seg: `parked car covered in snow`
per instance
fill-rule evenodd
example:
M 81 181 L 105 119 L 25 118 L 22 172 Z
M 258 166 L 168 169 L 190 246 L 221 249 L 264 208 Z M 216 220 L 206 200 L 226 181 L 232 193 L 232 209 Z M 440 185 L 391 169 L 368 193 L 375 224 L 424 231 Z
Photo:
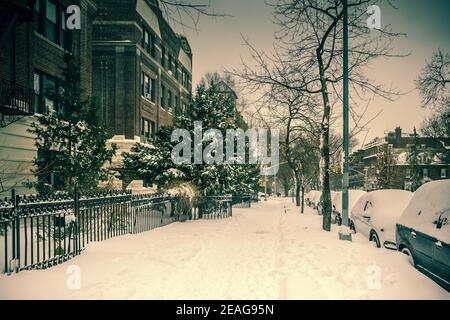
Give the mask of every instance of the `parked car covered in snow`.
M 412 264 L 418 269 L 430 277 L 450 291 L 450 180 L 440 180 L 424 184 L 418 189 L 397 224 L 397 246 L 398 250 L 408 255 Z
M 341 218 L 342 210 L 342 192 L 336 192 L 335 196 L 333 198 L 333 214 L 332 218 L 335 224 L 341 225 L 342 221 L 342 216 Z M 350 189 L 349 191 L 348 189 L 349 198 L 348 205 L 349 213 L 360 198 L 367 193 L 367 192 L 360 190 L 354 190 Z
M 360 233 L 370 240 L 379 248 L 382 246 L 388 248 L 396 249 L 396 225 L 412 197 L 414 194 L 408 191 L 387 189 L 374 191 L 367 193 L 360 198 L 353 207 L 351 211 L 351 225 L 356 232 Z
M 313 190 L 311 190 L 308 194 L 308 206 L 309 206 L 314 209 L 317 209 L 317 207 L 319 204 L 321 196 L 321 191 Z
M 316 209 L 319 215 L 322 215 L 323 206 L 322 201 L 323 201 L 322 196 L 322 192 L 320 192 L 320 195 L 318 203 L 316 207 Z M 333 200 L 339 192 L 334 191 L 330 191 L 330 196 L 332 203 L 332 212 L 333 210 Z

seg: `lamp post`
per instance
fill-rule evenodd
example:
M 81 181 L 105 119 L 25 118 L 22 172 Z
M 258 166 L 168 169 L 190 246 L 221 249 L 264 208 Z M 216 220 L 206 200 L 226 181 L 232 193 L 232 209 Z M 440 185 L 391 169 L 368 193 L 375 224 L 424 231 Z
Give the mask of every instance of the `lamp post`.
M 344 157 L 342 183 L 343 190 L 342 195 L 342 223 L 346 226 L 348 226 L 348 197 L 349 175 L 349 166 L 348 162 L 349 154 L 349 89 L 348 62 L 348 5 L 347 0 L 343 0 L 343 11 L 344 9 L 343 18 L 343 149 Z

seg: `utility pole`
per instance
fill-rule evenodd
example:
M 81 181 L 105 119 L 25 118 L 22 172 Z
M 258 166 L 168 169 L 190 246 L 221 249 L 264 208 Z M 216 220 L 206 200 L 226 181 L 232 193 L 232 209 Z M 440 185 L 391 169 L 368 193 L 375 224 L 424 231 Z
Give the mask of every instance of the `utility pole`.
M 348 226 L 348 202 L 349 194 L 348 196 L 349 177 L 349 162 L 348 164 L 349 157 L 349 86 L 348 63 L 348 5 L 347 0 L 343 0 L 343 11 L 344 9 L 343 18 L 343 150 L 344 156 L 342 184 L 343 188 L 342 195 L 342 223 L 346 226 Z

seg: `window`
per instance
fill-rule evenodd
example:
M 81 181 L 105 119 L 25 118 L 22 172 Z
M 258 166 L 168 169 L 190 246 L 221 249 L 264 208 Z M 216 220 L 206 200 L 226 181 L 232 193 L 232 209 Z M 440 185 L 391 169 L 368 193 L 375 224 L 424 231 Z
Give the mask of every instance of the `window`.
M 166 51 L 165 47 L 162 47 L 161 56 L 161 64 L 163 68 L 166 68 Z
M 162 85 L 161 88 L 161 108 L 163 108 L 164 110 L 165 106 L 165 100 L 166 90 L 164 85 Z
M 42 6 L 43 4 L 43 0 L 36 0 L 35 5 L 35 14 L 34 27 L 37 32 L 42 34 L 43 32 L 43 13 L 42 15 L 43 10 Z
M 46 2 L 46 11 L 45 30 L 44 35 L 50 40 L 55 43 L 59 43 L 57 41 L 57 31 L 58 33 L 57 26 L 58 28 L 57 21 L 57 7 L 52 1 L 48 0 Z
M 156 39 L 154 35 L 152 34 L 150 34 L 150 53 L 152 57 L 156 57 L 156 53 L 155 48 Z
M 167 99 L 168 99 L 167 103 L 168 107 L 168 112 L 172 112 L 172 105 L 173 95 L 171 91 L 169 90 L 168 89 L 168 94 Z
M 155 57 L 155 36 L 151 33 L 147 27 L 143 26 L 143 28 L 141 44 L 144 50 L 149 53 L 152 57 Z
M 65 8 L 50 0 L 37 0 L 34 7 L 35 15 L 35 20 L 34 25 L 35 31 L 45 36 L 46 38 L 54 43 L 59 45 L 66 49 L 69 49 L 69 34 L 66 25 L 67 15 L 66 17 Z
M 153 102 L 155 102 L 155 88 L 156 80 L 152 78 L 144 72 L 142 72 L 141 77 L 141 95 L 147 99 Z
M 146 118 L 141 118 L 141 142 L 144 143 L 150 143 L 153 141 L 155 134 L 155 123 L 152 121 L 145 119 Z
M 149 35 L 148 31 L 145 26 L 142 27 L 142 31 L 141 46 L 146 50 L 147 50 L 147 46 L 149 42 Z
M 441 168 L 441 176 L 440 174 L 441 178 L 446 178 L 447 176 L 447 172 L 446 168 Z
M 172 72 L 173 75 L 173 59 L 172 54 L 169 53 L 168 56 L 168 65 L 167 69 Z
M 34 105 L 35 113 L 46 114 L 53 111 L 57 111 L 63 114 L 64 110 L 58 110 L 58 106 L 55 99 L 56 94 L 58 89 L 57 82 L 55 78 L 42 72 L 36 71 L 34 74 L 34 86 L 35 96 Z
M 180 109 L 180 104 L 179 97 L 177 96 L 175 96 L 175 113 L 178 114 L 180 113 L 179 107 Z
M 183 69 L 182 74 L 182 83 L 185 88 L 189 90 L 189 81 L 190 77 L 186 70 Z
M 37 73 L 34 73 L 34 112 L 37 113 L 43 113 L 41 109 L 41 92 L 42 94 L 41 85 L 41 75 Z
M 178 78 L 178 65 L 179 65 L 177 60 L 175 60 L 174 63 L 174 68 L 173 73 L 176 80 L 178 80 L 179 76 Z
M 426 168 L 424 168 L 423 171 L 423 178 L 428 178 L 429 176 L 429 170 Z
M 45 108 L 45 112 L 48 113 L 55 111 L 58 111 L 54 95 L 56 94 L 57 87 L 56 80 L 52 77 L 45 75 L 44 78 L 44 96 Z

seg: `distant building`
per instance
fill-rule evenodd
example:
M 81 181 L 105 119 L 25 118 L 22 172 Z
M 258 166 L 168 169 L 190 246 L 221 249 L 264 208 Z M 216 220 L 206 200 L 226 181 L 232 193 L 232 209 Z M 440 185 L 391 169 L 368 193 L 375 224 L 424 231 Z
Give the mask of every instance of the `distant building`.
M 377 138 L 352 154 L 350 158 L 350 188 L 373 190 L 377 188 L 375 176 L 375 165 L 378 157 L 381 151 L 389 147 L 395 158 L 395 171 L 399 178 L 394 187 L 398 189 L 403 189 L 410 190 L 412 185 L 412 171 L 411 160 L 413 147 L 416 147 L 417 163 L 415 167 L 421 183 L 433 180 L 446 179 L 450 178 L 450 138 L 435 138 L 419 136 L 414 137 L 414 134 L 403 134 L 401 128 L 397 127 L 394 132 L 389 132 L 384 138 Z

